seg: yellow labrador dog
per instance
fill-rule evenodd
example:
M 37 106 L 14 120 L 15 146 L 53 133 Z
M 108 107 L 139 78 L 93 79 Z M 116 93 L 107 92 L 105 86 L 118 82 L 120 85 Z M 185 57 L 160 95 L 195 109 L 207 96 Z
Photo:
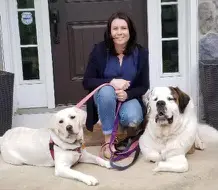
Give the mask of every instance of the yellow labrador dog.
M 147 105 L 148 109 L 147 119 L 148 121 L 146 128 L 143 134 L 139 140 L 139 145 L 142 153 L 145 160 L 148 161 L 156 162 L 156 167 L 153 171 L 160 172 L 158 171 L 179 172 L 186 172 L 188 169 L 188 162 L 186 158 L 186 154 L 194 147 L 200 149 L 205 149 L 205 142 L 218 142 L 218 131 L 211 127 L 206 125 L 202 125 L 198 123 L 194 105 L 192 100 L 186 93 L 182 92 L 179 88 L 169 87 L 157 87 L 152 90 L 146 93 L 143 97 L 143 102 Z
M 98 180 L 92 176 L 71 169 L 71 167 L 79 162 L 90 163 L 99 165 L 107 168 L 111 168 L 110 164 L 109 162 L 91 154 L 87 152 L 85 148 L 82 148 L 83 138 L 83 127 L 85 124 L 86 116 L 86 112 L 82 110 L 75 107 L 70 107 L 72 108 L 67 108 L 55 113 L 52 119 L 50 128 L 42 129 L 33 129 L 21 127 L 11 129 L 6 132 L 3 137 L 0 138 L 0 149 L 2 156 L 3 160 L 8 163 L 16 165 L 22 165 L 24 164 L 38 166 L 55 166 L 55 175 L 61 177 L 75 179 L 83 182 L 88 185 L 98 185 Z

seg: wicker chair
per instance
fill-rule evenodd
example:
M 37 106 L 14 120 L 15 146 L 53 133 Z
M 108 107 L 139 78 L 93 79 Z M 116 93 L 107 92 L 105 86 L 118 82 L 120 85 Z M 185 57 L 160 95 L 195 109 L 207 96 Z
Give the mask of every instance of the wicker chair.
M 218 129 L 218 60 L 206 60 L 204 61 L 200 61 L 199 66 L 199 74 L 200 90 L 202 94 L 203 98 L 203 103 L 205 119 L 206 123 L 207 123 Z
M 14 81 L 14 74 L 12 73 L 7 72 L 3 71 L 0 71 L 0 136 L 2 136 L 7 130 L 11 128 L 12 124 L 13 106 L 13 99 Z

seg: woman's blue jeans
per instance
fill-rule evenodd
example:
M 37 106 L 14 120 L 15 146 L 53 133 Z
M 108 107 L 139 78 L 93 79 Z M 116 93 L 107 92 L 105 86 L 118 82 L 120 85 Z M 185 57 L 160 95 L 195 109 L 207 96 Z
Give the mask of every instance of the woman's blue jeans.
M 94 100 L 97 107 L 98 112 L 98 116 L 102 124 L 102 129 L 104 134 L 107 135 L 111 134 L 113 129 L 113 124 L 114 124 L 117 101 L 116 94 L 114 88 L 110 86 L 104 86 L 94 94 Z M 143 117 L 142 108 L 140 104 L 137 99 L 133 99 L 122 103 L 119 113 L 119 122 L 122 127 L 135 127 L 139 125 L 143 120 Z

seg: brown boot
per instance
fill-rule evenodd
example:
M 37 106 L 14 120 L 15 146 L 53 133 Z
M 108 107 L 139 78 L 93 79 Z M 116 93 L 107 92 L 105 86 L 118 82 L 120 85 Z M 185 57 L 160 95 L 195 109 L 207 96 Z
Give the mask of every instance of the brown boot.
M 138 135 L 137 134 L 137 127 L 128 127 L 127 130 L 127 136 L 130 137 Z

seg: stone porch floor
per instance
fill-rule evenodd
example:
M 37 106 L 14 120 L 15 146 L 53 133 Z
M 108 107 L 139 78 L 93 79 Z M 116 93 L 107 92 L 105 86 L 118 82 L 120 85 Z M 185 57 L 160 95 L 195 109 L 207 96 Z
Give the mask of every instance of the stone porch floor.
M 139 190 L 204 190 L 206 189 L 213 190 L 217 189 L 218 185 L 217 179 L 218 173 L 218 147 L 211 147 L 204 151 L 196 151 L 193 155 L 189 155 L 188 158 L 190 165 L 190 170 L 186 173 L 179 174 L 171 173 L 153 173 L 151 169 L 155 168 L 153 163 L 145 163 L 141 156 L 134 166 L 124 171 L 117 171 L 112 169 L 108 170 L 100 167 L 88 164 L 80 164 L 74 167 L 78 170 L 94 176 L 99 180 L 99 186 L 90 187 L 80 182 L 68 179 L 61 178 L 54 176 L 54 168 L 49 168 L 26 166 L 14 166 L 6 164 L 0 159 L 0 189 L 5 190 L 76 190 L 90 189 L 101 190 L 122 190 L 126 189 Z M 99 147 L 88 147 L 89 151 L 98 155 Z

